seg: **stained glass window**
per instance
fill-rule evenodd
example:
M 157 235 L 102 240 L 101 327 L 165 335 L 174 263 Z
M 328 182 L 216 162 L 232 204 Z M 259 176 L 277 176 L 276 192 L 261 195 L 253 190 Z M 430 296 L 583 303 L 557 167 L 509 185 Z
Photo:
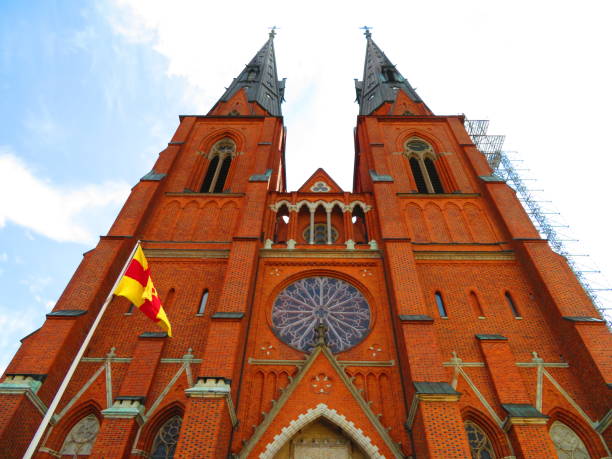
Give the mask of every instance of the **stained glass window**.
M 153 459 L 173 459 L 179 436 L 182 419 L 178 415 L 171 418 L 161 427 L 154 440 L 152 451 L 150 457 Z
M 472 456 L 473 459 L 495 459 L 495 454 L 490 440 L 481 428 L 473 422 L 467 421 L 465 423 L 465 427 L 467 434 Z
M 550 428 L 550 435 L 555 446 L 559 459 L 590 459 L 590 456 L 583 442 L 573 430 L 566 425 L 558 421 L 555 421 Z
M 81 419 L 77 424 L 75 424 L 65 439 L 59 454 L 66 455 L 83 456 L 91 454 L 92 447 L 100 428 L 99 422 L 97 418 L 93 413 Z
M 309 352 L 314 345 L 315 329 L 320 323 L 327 327 L 326 340 L 328 347 L 335 353 L 344 351 L 356 345 L 364 338 L 368 331 L 371 318 L 369 305 L 357 288 L 342 280 L 323 276 L 305 278 L 293 283 L 280 292 L 274 303 L 272 311 L 272 321 L 274 329 L 279 338 L 289 345 L 304 352 Z
M 314 233 L 313 240 L 315 244 L 326 244 L 328 240 L 327 229 L 327 225 L 324 223 L 318 223 L 314 225 Z M 331 229 L 331 243 L 336 242 L 338 238 L 338 232 L 333 226 Z M 305 241 L 310 241 L 310 225 L 304 231 L 303 236 Z

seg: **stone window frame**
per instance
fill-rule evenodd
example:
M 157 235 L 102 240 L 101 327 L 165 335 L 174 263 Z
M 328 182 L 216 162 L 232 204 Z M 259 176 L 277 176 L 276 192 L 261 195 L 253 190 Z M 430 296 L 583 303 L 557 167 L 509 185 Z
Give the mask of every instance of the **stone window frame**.
M 90 455 L 101 426 L 100 421 L 96 415 L 92 413 L 82 417 L 82 418 L 74 424 L 66 436 L 60 449 L 60 454 L 63 455 L 86 456 Z M 94 421 L 96 426 L 95 432 L 88 430 L 83 431 L 83 429 L 89 427 L 85 424 L 92 426 Z
M 402 154 L 406 157 L 411 172 L 414 176 L 410 162 L 412 158 L 416 159 L 422 177 L 428 194 L 443 194 L 444 190 L 438 169 L 435 164 L 438 157 L 431 143 L 418 136 L 410 136 L 403 144 L 403 150 Z M 427 159 L 431 160 L 435 172 L 437 176 L 437 180 L 440 186 L 440 191 L 436 190 L 433 182 L 425 162 Z M 422 150 L 417 150 L 410 147 L 409 144 L 414 141 L 418 141 L 426 144 L 426 148 Z
M 210 161 L 201 185 L 200 192 L 205 193 L 223 192 L 224 187 L 230 174 L 230 169 L 234 158 L 238 155 L 236 142 L 231 138 L 226 136 L 214 143 L 206 157 Z M 225 172 L 221 178 L 221 175 L 224 165 L 227 158 L 229 158 L 229 164 Z M 221 180 L 221 191 L 215 191 L 218 187 L 218 185 Z M 228 145 L 230 148 L 223 148 Z M 216 163 L 213 162 L 216 158 Z

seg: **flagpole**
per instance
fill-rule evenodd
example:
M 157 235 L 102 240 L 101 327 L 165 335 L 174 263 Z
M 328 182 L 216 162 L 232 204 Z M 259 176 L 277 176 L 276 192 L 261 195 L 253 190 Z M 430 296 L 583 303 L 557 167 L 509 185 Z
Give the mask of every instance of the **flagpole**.
M 104 313 L 111 301 L 115 290 L 119 282 L 125 273 L 141 241 L 138 240 L 109 293 L 76 355 L 62 382 L 57 391 L 25 453 L 22 459 L 31 459 L 35 453 L 38 445 L 73 375 Z

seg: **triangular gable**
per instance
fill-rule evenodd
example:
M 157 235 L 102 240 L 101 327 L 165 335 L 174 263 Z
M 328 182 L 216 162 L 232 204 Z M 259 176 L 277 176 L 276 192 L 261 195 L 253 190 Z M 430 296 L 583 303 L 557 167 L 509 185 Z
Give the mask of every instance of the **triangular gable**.
M 326 193 L 342 193 L 343 191 L 331 177 L 322 168 L 318 168 L 313 174 L 298 190 L 298 192 L 304 192 L 309 193 L 313 192 Z
M 325 345 L 319 345 L 312 352 L 298 373 L 284 390 L 270 411 L 256 428 L 254 434 L 245 444 L 238 457 L 242 459 L 249 457 L 272 458 L 299 430 L 320 417 L 324 417 L 339 427 L 372 458 L 398 457 L 404 457 L 400 449 L 383 426 L 333 355 Z M 305 407 L 304 400 L 312 400 L 312 406 Z M 364 433 L 365 428 L 370 434 Z

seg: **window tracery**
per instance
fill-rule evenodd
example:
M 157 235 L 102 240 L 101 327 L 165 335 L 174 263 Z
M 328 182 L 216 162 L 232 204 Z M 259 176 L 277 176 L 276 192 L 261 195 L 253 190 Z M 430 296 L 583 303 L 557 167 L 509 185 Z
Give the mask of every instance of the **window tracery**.
M 225 183 L 231 164 L 232 159 L 236 154 L 236 145 L 232 139 L 225 137 L 214 144 L 208 156 L 210 163 L 206 173 L 201 187 L 200 192 L 205 193 L 219 193 L 223 192 Z
M 583 442 L 577 434 L 568 426 L 559 421 L 555 421 L 552 425 L 549 432 L 557 453 L 559 459 L 590 459 L 590 456 Z
M 281 340 L 290 346 L 308 353 L 314 345 L 316 327 L 322 323 L 326 328 L 326 339 L 328 347 L 335 353 L 342 352 L 358 344 L 367 334 L 370 324 L 370 309 L 368 303 L 359 290 L 347 282 L 336 278 L 322 276 L 305 278 L 291 284 L 279 293 L 272 308 L 272 322 L 274 330 Z
M 323 223 L 318 223 L 314 225 L 313 238 L 313 244 L 324 244 L 328 243 L 327 224 Z M 331 230 L 331 242 L 334 243 L 338 240 L 338 232 L 332 225 Z M 303 232 L 303 237 L 305 241 L 310 241 L 310 234 L 311 230 L 309 225 Z
M 436 155 L 432 146 L 427 142 L 417 137 L 410 137 L 404 144 L 404 155 L 408 158 L 411 171 L 413 176 L 419 193 L 427 193 L 432 194 L 445 193 L 435 165 Z
M 465 421 L 465 429 L 468 437 L 468 441 L 473 459 L 495 459 L 496 457 L 491 441 L 483 430 L 476 424 L 470 421 Z
M 92 450 L 93 445 L 100 428 L 100 424 L 98 419 L 94 414 L 90 414 L 82 419 L 74 425 L 66 437 L 60 451 L 60 455 L 68 455 L 81 456 L 90 455 Z
M 150 457 L 153 459 L 173 459 L 178 441 L 182 420 L 181 416 L 175 415 L 162 425 L 154 439 Z

